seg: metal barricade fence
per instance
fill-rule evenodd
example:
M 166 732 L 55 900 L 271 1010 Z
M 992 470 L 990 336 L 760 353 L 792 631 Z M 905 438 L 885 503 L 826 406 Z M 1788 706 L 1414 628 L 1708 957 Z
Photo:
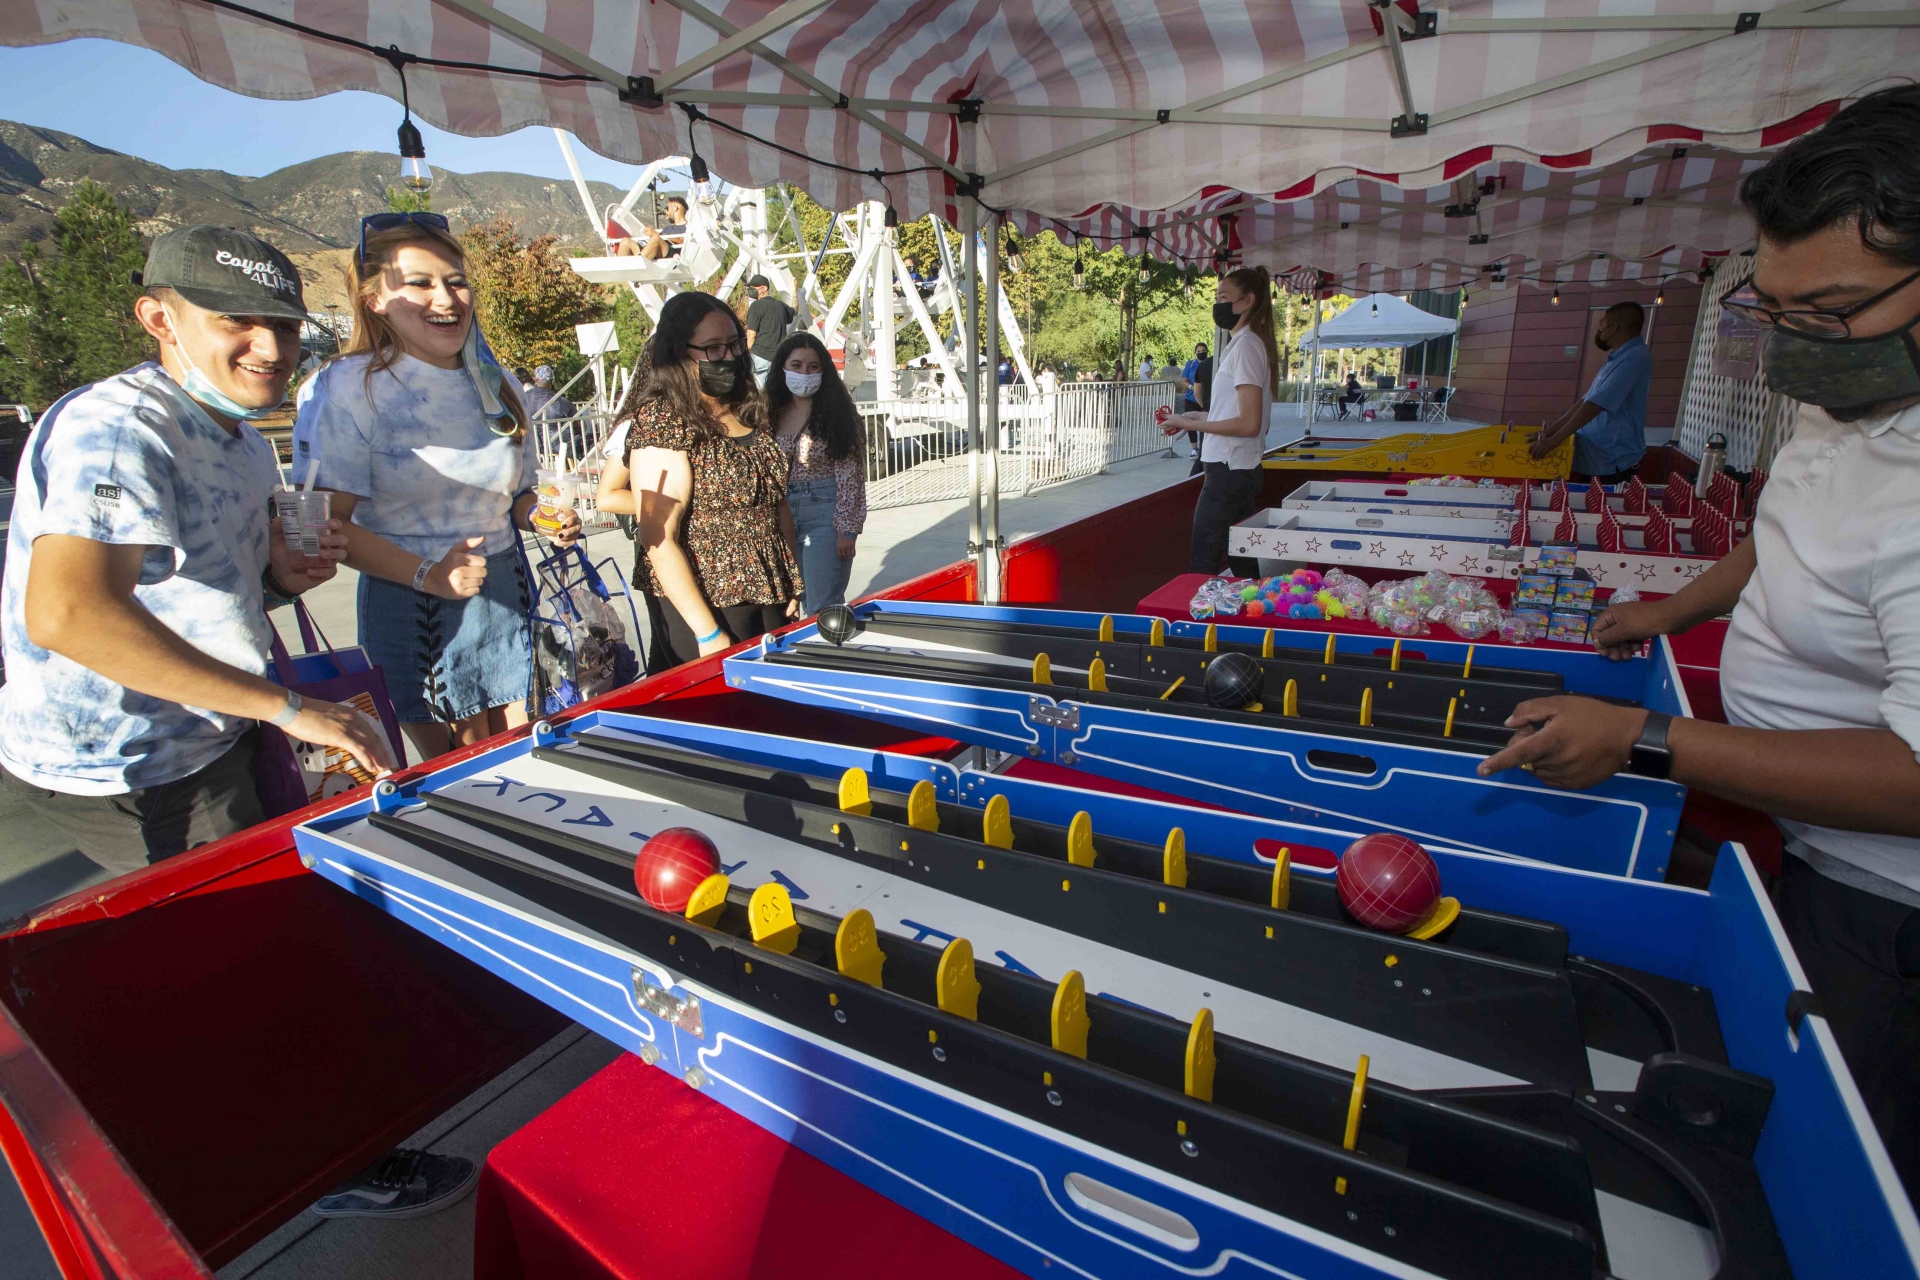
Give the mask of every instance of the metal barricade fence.
M 1169 382 L 1071 383 L 1029 397 L 1025 386 L 1001 387 L 999 477 L 1001 494 L 1022 495 L 1044 487 L 1098 474 L 1114 463 L 1153 454 L 1167 448 L 1167 439 L 1153 418 L 1157 407 L 1172 407 L 1176 388 Z M 868 507 L 881 509 L 967 496 L 966 402 L 955 397 L 860 403 L 867 443 Z

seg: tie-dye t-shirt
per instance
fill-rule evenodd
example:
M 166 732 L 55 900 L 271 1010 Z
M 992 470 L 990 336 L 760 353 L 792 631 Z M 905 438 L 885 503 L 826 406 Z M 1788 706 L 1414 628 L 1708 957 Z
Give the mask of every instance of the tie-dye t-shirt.
M 253 722 L 140 694 L 29 641 L 24 606 L 35 540 L 48 534 L 147 547 L 134 596 L 157 620 L 197 649 L 235 668 L 264 675 L 272 632 L 265 611 L 261 579 L 268 559 L 269 499 L 278 477 L 274 448 L 247 424 L 231 435 L 214 422 L 158 365 L 149 363 L 64 396 L 34 427 L 22 453 L 0 597 L 0 641 L 4 646 L 7 682 L 0 692 L 0 762 L 17 777 L 48 789 L 83 795 L 117 794 L 183 779 L 216 761 Z
M 319 457 L 316 486 L 358 496 L 352 521 L 412 553 L 437 560 L 467 537 L 486 536 L 480 554 L 495 555 L 514 545 L 510 514 L 514 496 L 532 487 L 538 458 L 533 448 L 495 433 L 484 415 L 471 375 L 464 368 L 443 369 L 402 354 L 391 367 L 366 378 L 367 355 L 337 360 L 302 386 L 294 440 L 293 476 L 304 478 L 311 457 Z

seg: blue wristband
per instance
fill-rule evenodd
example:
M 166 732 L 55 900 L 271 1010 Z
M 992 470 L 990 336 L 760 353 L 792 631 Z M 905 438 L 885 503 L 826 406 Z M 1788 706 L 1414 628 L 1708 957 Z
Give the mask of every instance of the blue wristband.
M 704 636 L 696 637 L 696 645 L 703 645 L 722 635 L 722 628 L 717 626 Z

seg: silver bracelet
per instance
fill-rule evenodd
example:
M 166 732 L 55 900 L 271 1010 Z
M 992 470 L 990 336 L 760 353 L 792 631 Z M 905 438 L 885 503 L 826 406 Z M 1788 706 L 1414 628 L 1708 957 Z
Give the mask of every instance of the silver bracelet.
M 425 584 L 435 562 L 423 557 L 413 574 L 412 587 L 416 592 L 425 592 L 426 588 Z
M 303 700 L 298 693 L 288 690 L 286 703 L 281 710 L 267 722 L 276 728 L 287 729 L 300 714 L 303 708 Z

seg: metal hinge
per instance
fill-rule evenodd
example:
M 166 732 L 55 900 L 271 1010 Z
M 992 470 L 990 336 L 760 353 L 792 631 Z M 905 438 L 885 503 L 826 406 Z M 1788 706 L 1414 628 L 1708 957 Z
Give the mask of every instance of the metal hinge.
M 667 990 L 649 981 L 640 969 L 634 967 L 632 975 L 636 1003 L 645 1011 L 698 1038 L 704 1038 L 703 1021 L 699 999 L 695 996 L 677 997 Z
M 1429 117 L 1428 113 L 1415 113 L 1410 117 L 1405 114 L 1393 117 L 1390 123 L 1390 137 L 1395 138 L 1420 135 L 1428 133 Z
M 1486 558 L 1490 561 L 1511 562 L 1524 560 L 1526 548 L 1522 547 L 1493 545 L 1488 545 Z
M 1080 712 L 1077 706 L 1057 704 L 1040 696 L 1032 696 L 1029 702 L 1029 717 L 1034 724 L 1077 731 L 1080 725 Z
M 652 76 L 629 76 L 626 88 L 617 92 L 620 102 L 645 108 L 656 108 L 664 106 L 664 97 L 655 90 L 655 82 Z

